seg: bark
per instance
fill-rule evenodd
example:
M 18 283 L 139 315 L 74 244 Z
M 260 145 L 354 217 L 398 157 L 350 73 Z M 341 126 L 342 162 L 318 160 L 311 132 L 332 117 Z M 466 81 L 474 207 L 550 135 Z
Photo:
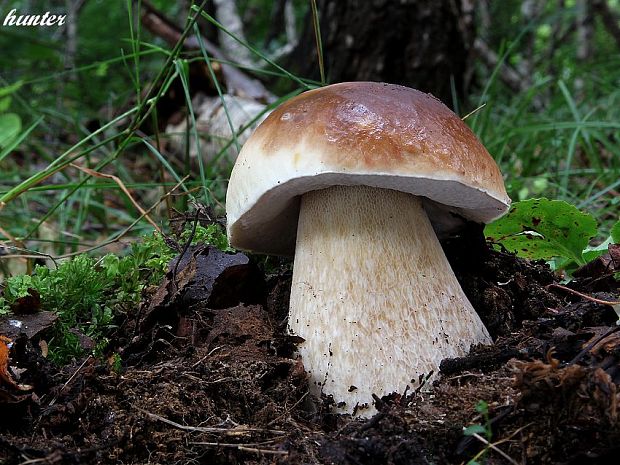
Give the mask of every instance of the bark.
M 238 149 L 231 130 L 231 124 L 234 129 L 237 142 L 241 147 L 246 142 L 250 135 L 258 125 L 269 113 L 266 109 L 266 105 L 251 99 L 226 94 L 221 98 L 217 96 L 204 96 L 201 103 L 195 98 L 195 112 L 198 116 L 196 123 L 196 127 L 200 136 L 199 148 L 193 136 L 187 142 L 186 137 L 189 122 L 185 118 L 177 124 L 169 124 L 165 131 L 169 136 L 169 147 L 176 153 L 180 154 L 185 153 L 186 143 L 189 142 L 189 155 L 193 159 L 203 156 L 207 163 L 219 162 L 219 166 L 225 169 L 237 159 Z M 258 118 L 256 122 L 250 124 L 254 118 Z
M 326 78 L 329 82 L 356 81 L 364 80 L 389 82 L 410 86 L 433 94 L 448 104 L 452 104 L 451 78 L 453 78 L 457 92 L 462 95 L 465 87 L 465 80 L 474 34 L 471 9 L 458 0 L 317 0 L 324 54 Z M 320 78 L 312 18 L 309 13 L 298 45 L 290 57 L 288 66 L 301 76 L 316 79 Z

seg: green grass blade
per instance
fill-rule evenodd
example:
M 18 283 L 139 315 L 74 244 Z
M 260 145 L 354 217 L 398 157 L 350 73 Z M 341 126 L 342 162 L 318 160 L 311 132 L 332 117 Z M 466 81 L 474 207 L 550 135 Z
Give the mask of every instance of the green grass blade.
M 319 68 L 321 80 L 321 85 L 326 85 L 325 73 L 324 68 L 324 62 L 322 41 L 320 29 L 318 10 L 316 4 L 316 0 L 311 0 L 312 16 L 313 26 L 315 37 L 318 59 Z
M 185 183 L 181 183 L 182 179 L 176 172 L 165 157 L 158 151 L 156 147 L 152 145 L 149 141 L 144 138 L 140 140 L 158 160 L 165 168 L 176 181 L 178 183 L 180 183 L 180 187 L 187 193 L 189 193 L 189 191 L 185 185 Z

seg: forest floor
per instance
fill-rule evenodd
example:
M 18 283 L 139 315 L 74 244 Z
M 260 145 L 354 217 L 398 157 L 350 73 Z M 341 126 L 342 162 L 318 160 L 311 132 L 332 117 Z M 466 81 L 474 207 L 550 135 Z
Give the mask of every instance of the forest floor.
M 267 274 L 242 255 L 225 255 L 209 247 L 191 247 L 158 290 L 153 290 L 140 308 L 126 312 L 110 344 L 123 360 L 120 371 L 113 361 L 88 357 L 61 368 L 43 356 L 37 331 L 15 337 L 9 358 L 13 376 L 32 390 L 0 383 L 0 464 L 110 463 L 137 464 L 271 464 L 275 463 L 396 464 L 463 464 L 472 461 L 490 464 L 578 464 L 613 463 L 620 451 L 620 424 L 618 420 L 618 385 L 620 381 L 620 334 L 613 309 L 557 287 L 558 279 L 544 263 L 530 263 L 488 248 L 478 232 L 445 244 L 446 252 L 465 291 L 496 341 L 494 345 L 475 348 L 467 357 L 442 362 L 441 377 L 430 386 L 416 382 L 407 393 L 383 397 L 373 418 L 362 419 L 331 413 L 329 399 L 315 399 L 310 395 L 302 363 L 294 358 L 295 340 L 285 333 L 291 275 L 284 266 Z M 566 286 L 590 296 L 609 301 L 619 286 L 612 273 L 620 269 L 620 257 L 609 257 L 582 271 Z

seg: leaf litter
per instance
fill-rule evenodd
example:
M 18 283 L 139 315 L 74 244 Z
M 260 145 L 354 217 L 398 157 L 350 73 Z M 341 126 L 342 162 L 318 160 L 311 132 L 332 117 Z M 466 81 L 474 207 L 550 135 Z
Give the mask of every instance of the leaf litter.
M 207 246 L 190 247 L 171 263 L 162 285 L 147 296 L 141 306 L 119 317 L 109 352 L 120 354 L 121 369 L 105 358 L 86 357 L 61 368 L 51 363 L 41 351 L 47 330 L 13 333 L 11 346 L 0 342 L 0 369 L 4 375 L 0 384 L 0 462 L 8 464 L 31 463 L 132 463 L 287 464 L 308 463 L 365 464 L 464 464 L 475 458 L 479 463 L 576 464 L 610 463 L 619 453 L 620 330 L 613 308 L 551 286 L 559 281 L 543 262 L 529 262 L 487 247 L 479 227 L 473 226 L 464 235 L 443 245 L 463 288 L 494 337 L 495 345 L 475 347 L 467 357 L 443 361 L 441 378 L 430 388 L 422 377 L 405 392 L 377 399 L 379 414 L 365 420 L 330 413 L 330 398 L 311 398 L 301 361 L 295 358 L 296 339 L 285 333 L 291 273 L 286 262 L 277 262 L 265 273 L 264 262 L 239 254 L 226 254 Z M 597 265 L 581 269 L 566 287 L 604 302 L 618 300 L 616 248 Z M 464 435 L 464 428 L 480 433 Z

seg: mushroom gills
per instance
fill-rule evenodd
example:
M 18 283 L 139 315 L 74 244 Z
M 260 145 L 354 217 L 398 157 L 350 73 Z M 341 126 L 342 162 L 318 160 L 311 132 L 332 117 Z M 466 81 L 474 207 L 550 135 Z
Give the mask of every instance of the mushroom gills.
M 489 334 L 461 288 L 450 266 L 419 198 L 402 192 L 365 186 L 335 186 L 302 195 L 299 217 L 289 317 L 289 331 L 305 340 L 298 348 L 315 393 L 331 394 L 344 413 L 352 413 L 356 405 L 372 404 L 372 393 L 380 397 L 393 392 L 401 392 L 422 374 L 437 373 L 442 358 L 464 356 L 473 344 L 492 342 Z M 373 409 L 361 410 L 362 415 L 373 413 Z

